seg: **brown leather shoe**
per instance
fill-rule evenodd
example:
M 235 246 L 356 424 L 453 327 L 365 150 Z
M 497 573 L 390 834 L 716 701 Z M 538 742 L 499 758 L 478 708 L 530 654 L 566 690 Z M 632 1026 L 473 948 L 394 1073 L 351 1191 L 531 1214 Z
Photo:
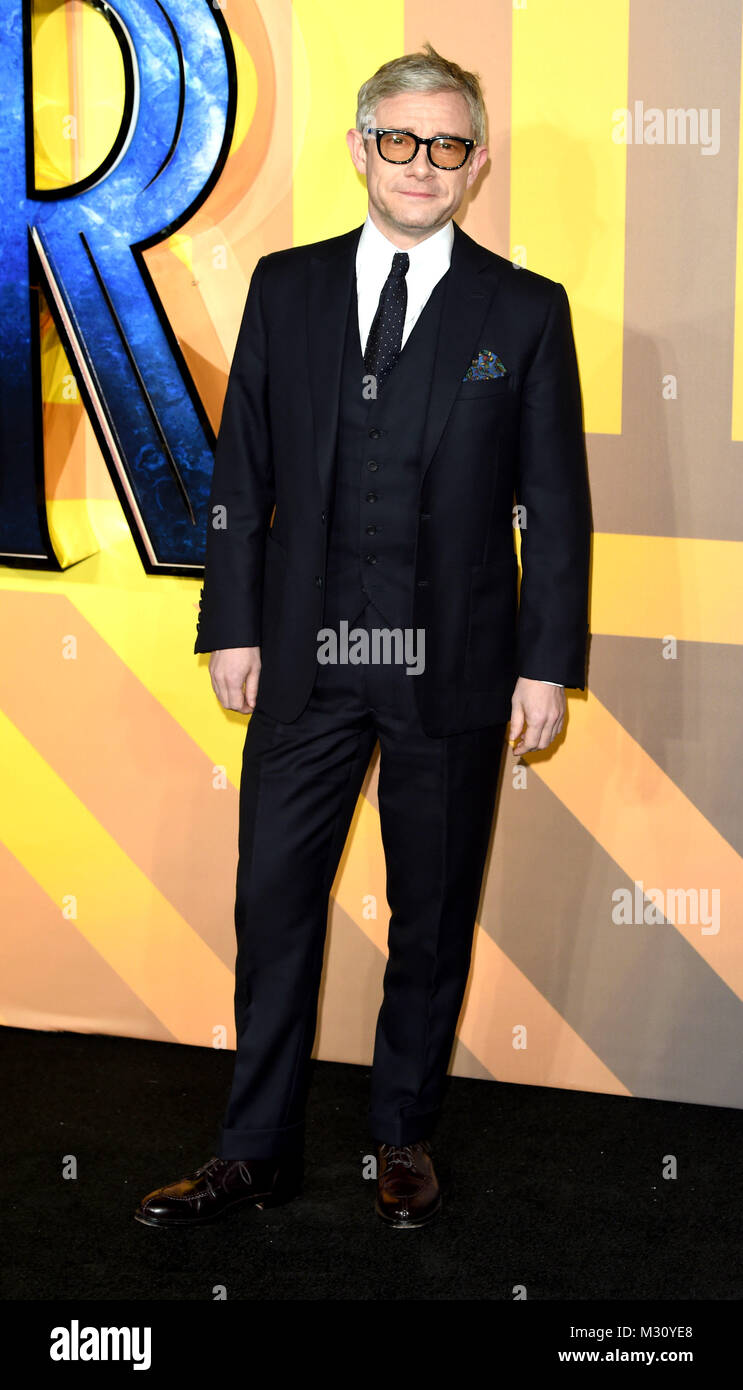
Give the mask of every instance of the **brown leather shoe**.
M 219 1218 L 240 1204 L 250 1204 L 261 1210 L 287 1202 L 297 1195 L 301 1187 L 302 1157 L 282 1156 L 255 1160 L 228 1159 L 214 1157 L 197 1170 L 194 1178 L 185 1178 L 157 1189 L 143 1198 L 134 1214 L 136 1219 L 144 1224 L 155 1226 L 191 1226 Z
M 440 1190 L 431 1155 L 431 1141 L 424 1140 L 410 1145 L 399 1146 L 383 1143 L 377 1144 L 377 1192 L 375 1210 L 384 1221 L 399 1229 L 420 1227 L 431 1220 L 440 1209 L 442 1202 Z

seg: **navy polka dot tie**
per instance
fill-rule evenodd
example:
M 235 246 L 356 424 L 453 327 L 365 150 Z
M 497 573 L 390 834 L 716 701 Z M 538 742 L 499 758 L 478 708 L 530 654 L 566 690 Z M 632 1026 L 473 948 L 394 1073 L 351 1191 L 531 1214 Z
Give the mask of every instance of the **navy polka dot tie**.
M 396 252 L 393 256 L 391 271 L 382 289 L 377 310 L 369 332 L 364 357 L 365 372 L 376 377 L 377 389 L 392 370 L 400 354 L 407 306 L 407 289 L 405 277 L 409 266 L 409 257 L 407 252 Z

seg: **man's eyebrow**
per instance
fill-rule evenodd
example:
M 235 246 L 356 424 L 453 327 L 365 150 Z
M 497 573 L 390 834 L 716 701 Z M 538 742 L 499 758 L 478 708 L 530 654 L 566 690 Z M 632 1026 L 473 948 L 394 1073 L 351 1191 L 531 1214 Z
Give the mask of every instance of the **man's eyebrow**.
M 421 137 L 424 138 L 432 138 L 467 139 L 473 137 L 466 137 L 459 135 L 455 135 L 448 131 L 441 131 L 433 133 L 431 137 Z M 394 127 L 390 129 L 404 133 L 409 133 L 419 135 L 420 133 L 409 127 Z

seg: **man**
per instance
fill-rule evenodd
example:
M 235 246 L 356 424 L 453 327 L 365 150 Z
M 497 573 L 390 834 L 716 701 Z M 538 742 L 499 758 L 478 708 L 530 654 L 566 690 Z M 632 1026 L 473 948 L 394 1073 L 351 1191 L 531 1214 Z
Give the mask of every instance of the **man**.
M 215 460 L 197 652 L 209 651 L 212 685 L 224 708 L 250 713 L 243 758 L 235 914 L 237 1051 L 231 1093 L 214 1157 L 189 1177 L 149 1193 L 135 1215 L 148 1225 L 197 1225 L 242 1205 L 270 1206 L 296 1196 L 302 1179 L 305 1103 L 331 887 L 369 758 L 380 739 L 379 804 L 390 909 L 389 954 L 374 1047 L 369 1121 L 378 1159 L 376 1212 L 393 1227 L 423 1226 L 442 1205 L 431 1143 L 469 968 L 474 925 L 509 715 L 514 754 L 547 748 L 563 728 L 566 687 L 585 688 L 590 521 L 579 379 L 567 297 L 563 286 L 480 247 L 451 220 L 487 159 L 484 107 L 478 79 L 427 48 L 385 64 L 359 91 L 356 128 L 346 133 L 353 164 L 367 180 L 369 207 L 364 225 L 336 238 L 263 256 L 253 273 L 228 385 Z M 359 652 L 374 634 L 402 632 L 424 638 L 425 661 L 319 661 L 322 635 L 351 630 Z M 522 572 L 520 597 L 513 536 L 513 498 L 520 509 Z

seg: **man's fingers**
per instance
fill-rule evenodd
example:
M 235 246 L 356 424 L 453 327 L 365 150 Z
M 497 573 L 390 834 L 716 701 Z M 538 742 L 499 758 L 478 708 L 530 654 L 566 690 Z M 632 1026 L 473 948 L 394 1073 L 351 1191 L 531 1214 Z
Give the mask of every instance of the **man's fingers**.
M 211 681 L 214 692 L 221 705 L 224 704 L 227 692 L 223 682 L 219 679 L 215 678 L 213 671 L 211 674 Z
M 237 686 L 233 684 L 228 686 L 229 708 L 238 712 L 246 712 L 248 707 L 245 695 L 245 691 L 243 685 Z
M 245 685 L 246 704 L 252 710 L 256 705 L 260 673 L 260 669 L 251 672 L 248 676 Z
M 249 713 L 254 709 L 257 699 L 258 684 L 261 666 L 260 649 L 256 647 L 229 649 L 212 653 L 209 668 L 213 689 L 221 705 L 226 709 L 241 713 Z
M 563 688 L 551 688 L 547 682 L 531 678 L 519 677 L 512 695 L 511 708 L 511 734 L 509 739 L 515 755 L 547 749 L 561 731 L 566 711 L 565 694 Z
M 238 683 L 237 679 L 221 675 L 212 677 L 213 689 L 220 703 L 224 708 L 233 710 L 237 712 L 246 712 L 248 708 L 242 683 Z
M 538 751 L 544 751 L 549 747 L 554 737 L 555 729 L 555 722 L 551 720 L 547 720 L 535 730 L 536 741 L 533 748 Z
M 527 726 L 527 730 L 525 735 L 521 742 L 521 751 L 527 752 L 537 750 L 541 745 L 541 738 L 545 725 L 542 723 L 531 726 Z
M 526 729 L 521 738 L 515 745 L 513 751 L 518 754 L 529 752 L 548 746 L 549 740 L 543 742 L 544 735 L 549 732 L 549 725 L 543 719 L 540 723 L 527 724 Z
M 519 704 L 512 707 L 510 723 L 509 740 L 513 745 L 522 733 L 525 725 L 525 717 L 523 707 Z
M 514 754 L 530 751 L 534 745 L 531 741 L 534 731 L 527 721 L 526 710 L 520 701 L 512 705 L 512 711 L 510 731 L 510 740 L 512 744 Z
M 235 686 L 231 686 L 223 681 L 214 683 L 215 692 L 220 703 L 225 709 L 230 709 L 239 712 L 243 712 L 245 702 L 243 690 Z
M 555 738 L 559 735 L 563 727 L 564 720 L 561 715 L 556 721 L 545 721 L 540 724 L 528 725 L 526 732 L 519 742 L 515 744 L 513 751 L 518 754 L 533 751 L 543 751 L 550 747 Z

